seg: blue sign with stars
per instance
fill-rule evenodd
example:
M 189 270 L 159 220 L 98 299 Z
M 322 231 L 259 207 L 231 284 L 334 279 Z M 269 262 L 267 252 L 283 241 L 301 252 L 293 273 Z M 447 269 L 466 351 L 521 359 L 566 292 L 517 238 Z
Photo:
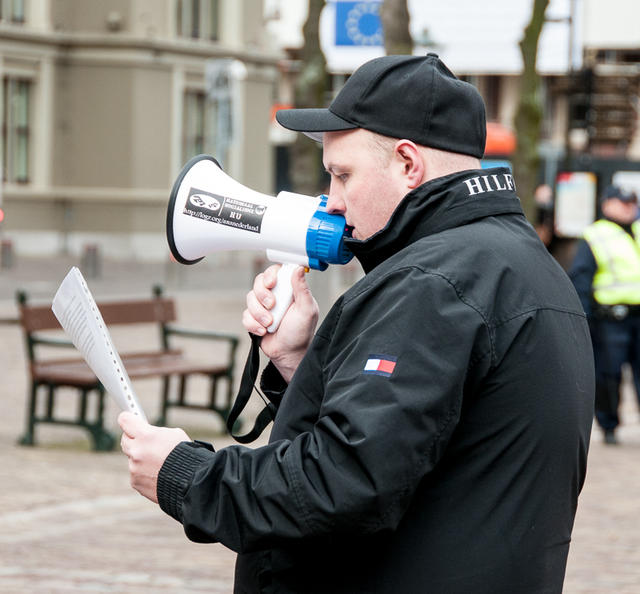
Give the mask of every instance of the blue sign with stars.
M 380 9 L 382 2 L 376 1 L 337 1 L 336 6 L 336 46 L 383 46 L 383 30 L 380 15 Z

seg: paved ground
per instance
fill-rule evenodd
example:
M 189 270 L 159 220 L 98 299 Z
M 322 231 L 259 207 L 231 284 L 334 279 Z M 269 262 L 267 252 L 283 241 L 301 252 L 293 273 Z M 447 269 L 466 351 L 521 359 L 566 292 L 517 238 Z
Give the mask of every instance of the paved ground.
M 198 545 L 187 541 L 179 525 L 129 488 L 125 457 L 119 453 L 92 453 L 83 431 L 64 427 L 42 427 L 38 432 L 39 446 L 32 448 L 15 445 L 23 429 L 25 396 L 27 388 L 22 340 L 17 326 L 0 323 L 0 593 L 41 593 L 112 592 L 125 594 L 152 593 L 229 593 L 232 586 L 234 554 L 219 545 Z M 606 448 L 595 430 L 590 454 L 588 478 L 580 500 L 565 582 L 565 593 L 608 593 L 635 594 L 640 592 L 640 476 L 640 423 L 632 395 L 625 396 L 625 422 L 620 432 L 621 446 Z M 185 323 L 243 334 L 239 319 L 251 273 L 230 261 L 222 268 L 197 267 L 177 269 L 163 265 L 105 263 L 101 277 L 87 280 L 97 299 L 115 295 L 147 295 L 152 282 L 161 282 L 179 301 L 179 318 Z M 0 319 L 14 317 L 13 293 L 17 287 L 27 288 L 35 300 L 48 301 L 72 262 L 61 258 L 54 262 L 20 261 L 12 270 L 0 270 Z M 186 428 L 192 437 L 208 439 L 223 447 L 229 441 L 219 435 L 220 423 L 203 413 L 174 411 L 169 422 Z M 152 380 L 136 383 L 137 393 L 151 418 L 158 406 L 158 384 Z M 114 341 L 129 346 L 156 339 L 139 331 L 114 334 Z M 114 430 L 117 410 L 109 403 L 107 419 Z M 238 364 L 242 365 L 247 346 L 243 337 Z

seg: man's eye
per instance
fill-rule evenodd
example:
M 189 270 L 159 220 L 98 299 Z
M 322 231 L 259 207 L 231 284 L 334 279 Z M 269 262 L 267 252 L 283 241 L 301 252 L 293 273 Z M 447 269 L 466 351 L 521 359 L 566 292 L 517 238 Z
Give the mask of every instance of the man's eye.
M 340 180 L 344 183 L 346 182 L 348 178 L 348 174 L 344 173 L 338 176 Z

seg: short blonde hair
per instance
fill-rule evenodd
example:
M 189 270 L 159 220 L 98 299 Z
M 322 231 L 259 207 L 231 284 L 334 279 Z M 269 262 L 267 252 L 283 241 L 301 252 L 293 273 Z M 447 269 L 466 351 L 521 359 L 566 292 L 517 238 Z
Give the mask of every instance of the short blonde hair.
M 465 170 L 477 169 L 481 166 L 478 158 L 468 155 L 416 144 L 425 162 L 427 170 L 427 180 Z M 402 139 L 387 136 L 367 130 L 373 157 L 378 159 L 379 167 L 386 167 L 389 163 L 396 145 Z
M 399 139 L 390 137 L 374 132 L 367 130 L 369 137 L 370 145 L 374 154 L 379 158 L 382 166 L 386 166 L 391 158 L 396 143 Z

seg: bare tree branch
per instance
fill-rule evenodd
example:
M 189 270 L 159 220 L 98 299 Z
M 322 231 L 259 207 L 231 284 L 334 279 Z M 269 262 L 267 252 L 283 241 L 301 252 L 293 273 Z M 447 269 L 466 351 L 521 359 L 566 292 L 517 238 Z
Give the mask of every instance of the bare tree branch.
M 520 80 L 520 97 L 514 121 L 517 143 L 513 159 L 514 173 L 518 186 L 518 194 L 522 202 L 526 215 L 532 220 L 535 208 L 534 191 L 537 183 L 540 160 L 538 148 L 541 132 L 543 113 L 540 89 L 540 78 L 536 67 L 539 38 L 545 21 L 545 12 L 550 0 L 534 0 L 532 13 L 530 21 L 524 31 L 523 38 L 519 43 L 523 61 L 523 70 Z
M 295 107 L 301 108 L 325 106 L 328 85 L 328 77 L 326 69 L 326 61 L 320 46 L 319 31 L 320 14 L 325 4 L 325 0 L 309 0 L 309 8 L 308 17 L 303 27 L 304 44 L 301 51 L 301 69 L 296 82 L 295 95 Z M 294 192 L 312 195 L 323 192 L 322 183 L 321 153 L 317 144 L 302 134 L 298 134 L 290 153 L 291 158 L 289 172 Z

